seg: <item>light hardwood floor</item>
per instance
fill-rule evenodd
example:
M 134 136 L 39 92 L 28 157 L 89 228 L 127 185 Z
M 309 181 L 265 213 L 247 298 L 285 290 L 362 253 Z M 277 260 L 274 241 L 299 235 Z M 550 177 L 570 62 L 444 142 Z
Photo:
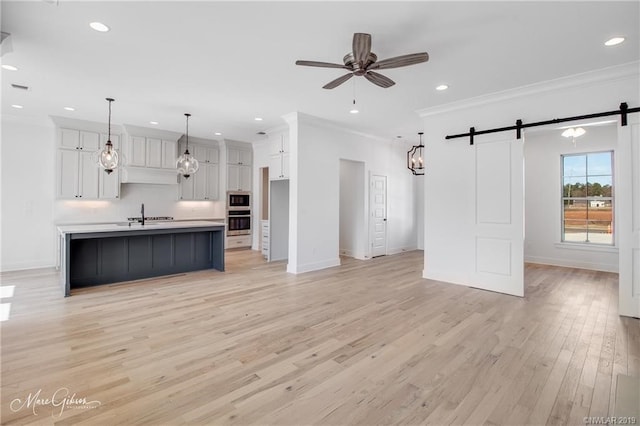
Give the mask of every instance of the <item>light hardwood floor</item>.
M 267 264 L 253 251 L 227 252 L 227 272 L 209 271 L 79 290 L 62 299 L 56 271 L 42 270 L 2 274 L 2 286 L 15 285 L 15 295 L 2 301 L 11 303 L 11 319 L 2 323 L 2 424 L 226 424 L 321 425 L 382 424 L 584 424 L 583 417 L 612 415 L 617 374 L 640 377 L 640 321 L 617 316 L 617 274 L 527 264 L 525 299 L 421 279 L 423 252 L 413 252 L 362 261 L 345 258 L 341 267 L 294 276 L 286 273 L 284 263 Z M 76 398 L 64 407 L 41 401 L 42 405 L 26 404 L 29 395 L 48 398 L 63 387 Z M 93 408 L 81 407 L 81 399 L 101 402 Z

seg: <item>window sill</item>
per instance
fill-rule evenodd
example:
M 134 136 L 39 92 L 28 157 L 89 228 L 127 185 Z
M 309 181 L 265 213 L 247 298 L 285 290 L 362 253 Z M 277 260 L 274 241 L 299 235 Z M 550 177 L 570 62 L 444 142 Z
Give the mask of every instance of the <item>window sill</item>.
M 602 245 L 593 244 L 585 243 L 577 243 L 559 242 L 554 244 L 556 248 L 574 250 L 579 250 L 596 252 L 613 253 L 618 253 L 618 248 L 614 246 Z

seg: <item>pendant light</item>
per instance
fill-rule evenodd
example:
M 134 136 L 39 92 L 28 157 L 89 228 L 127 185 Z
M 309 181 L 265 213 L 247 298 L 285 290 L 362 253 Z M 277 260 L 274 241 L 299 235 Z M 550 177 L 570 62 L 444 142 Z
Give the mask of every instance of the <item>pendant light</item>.
M 106 98 L 109 104 L 108 129 L 108 137 L 104 149 L 98 152 L 98 163 L 105 171 L 108 174 L 112 173 L 114 169 L 118 167 L 119 161 L 119 154 L 117 150 L 115 150 L 111 141 L 110 127 L 111 123 L 111 103 L 115 100 L 112 98 Z
M 188 124 L 189 118 L 191 114 L 185 112 L 186 120 L 186 148 L 184 153 L 177 159 L 176 166 L 178 173 L 182 175 L 184 178 L 188 179 L 190 175 L 196 173 L 199 167 L 199 164 L 197 159 L 191 155 L 188 149 Z
M 424 147 L 422 139 L 423 132 L 418 132 L 420 140 L 419 145 L 413 147 L 408 151 L 407 156 L 407 167 L 411 170 L 414 175 L 424 175 L 424 160 L 423 151 Z

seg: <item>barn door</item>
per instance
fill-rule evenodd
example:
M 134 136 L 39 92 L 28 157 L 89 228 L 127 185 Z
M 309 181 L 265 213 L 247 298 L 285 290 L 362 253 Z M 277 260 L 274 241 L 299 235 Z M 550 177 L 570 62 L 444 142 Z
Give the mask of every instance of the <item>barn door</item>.
M 618 236 L 619 248 L 619 314 L 622 315 L 640 318 L 640 117 L 635 114 L 628 116 L 628 125 L 618 127 L 618 150 L 615 158 L 616 178 L 617 210 L 617 222 L 614 226 Z
M 472 286 L 488 290 L 519 296 L 524 296 L 523 237 L 524 221 L 523 216 L 524 194 L 523 157 L 523 139 L 505 139 L 503 134 L 501 139 L 477 139 L 475 146 L 475 207 L 475 224 L 474 228 L 475 246 L 475 271 Z

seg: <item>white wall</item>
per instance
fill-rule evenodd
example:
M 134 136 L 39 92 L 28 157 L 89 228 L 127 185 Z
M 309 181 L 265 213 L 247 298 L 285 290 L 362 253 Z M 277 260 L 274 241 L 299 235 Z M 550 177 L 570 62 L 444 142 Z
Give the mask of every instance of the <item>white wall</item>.
M 585 126 L 587 133 L 576 139 L 576 145 L 561 135 L 562 130 L 548 130 L 527 133 L 525 144 L 525 261 L 529 262 L 614 272 L 618 272 L 618 257 L 617 248 L 607 247 L 586 247 L 560 243 L 561 225 L 560 191 L 561 179 L 561 155 L 596 151 L 615 150 L 617 145 L 617 135 L 616 122 L 611 125 L 601 126 Z
M 639 104 L 640 99 L 638 62 L 622 66 L 538 84 L 522 88 L 420 111 L 424 121 L 426 153 L 425 198 L 424 242 L 425 246 L 424 277 L 468 285 L 473 285 L 469 278 L 474 275 L 475 259 L 475 248 L 472 234 L 475 224 L 475 178 L 473 171 L 475 152 L 469 145 L 468 138 L 445 140 L 446 135 L 467 132 L 472 125 L 478 130 L 515 124 L 517 119 L 522 119 L 525 123 L 617 109 L 621 101 L 627 101 L 631 107 Z
M 402 142 L 387 141 L 339 128 L 330 123 L 304 114 L 297 113 L 288 118 L 290 126 L 291 170 L 290 241 L 288 272 L 299 273 L 339 265 L 339 201 L 340 175 L 339 168 L 341 159 L 364 162 L 367 178 L 371 172 L 388 176 L 388 254 L 416 248 L 415 220 L 414 177 L 405 167 L 407 144 Z M 368 200 L 368 184 L 364 194 Z
M 55 266 L 55 236 L 53 214 L 53 208 L 55 193 L 54 178 L 55 146 L 54 139 L 55 131 L 52 121 L 43 122 L 32 119 L 13 116 L 3 112 L 1 135 L 1 212 L 1 262 L 0 267 L 1 271 L 51 266 Z
M 367 218 L 365 210 L 365 199 L 364 195 L 366 186 L 365 177 L 364 163 L 347 160 L 340 160 L 339 176 L 340 180 L 339 219 L 340 223 L 339 238 L 339 246 L 340 254 L 360 259 L 364 259 L 367 239 Z

